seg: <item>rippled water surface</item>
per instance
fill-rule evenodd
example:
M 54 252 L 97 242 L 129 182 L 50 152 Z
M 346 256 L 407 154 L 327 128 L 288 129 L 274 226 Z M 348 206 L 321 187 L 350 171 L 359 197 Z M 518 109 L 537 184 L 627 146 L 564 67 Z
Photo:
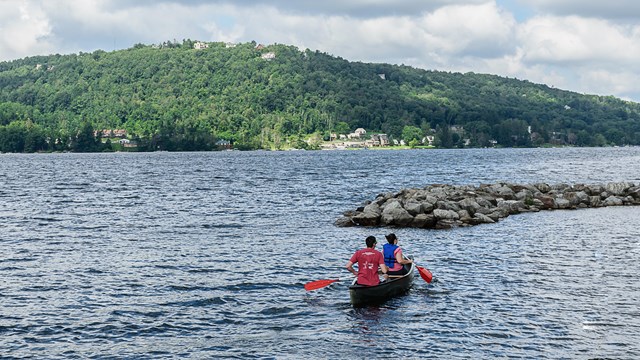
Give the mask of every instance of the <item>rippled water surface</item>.
M 0 358 L 99 358 L 103 357 L 204 358 L 441 358 L 640 358 L 640 231 L 640 208 L 626 207 L 516 214 L 496 224 L 449 230 L 337 228 L 332 224 L 338 216 L 380 193 L 437 183 L 476 185 L 495 182 L 602 183 L 617 181 L 640 182 L 640 148 L 612 148 L 604 149 L 539 149 L 400 151 L 152 153 L 0 155 Z M 430 268 L 438 281 L 428 285 L 418 277 L 411 291 L 380 306 L 354 309 L 349 303 L 345 262 L 369 234 L 381 238 L 389 231 L 397 232 L 401 245 L 422 265 Z M 302 287 L 307 281 L 338 277 L 344 281 L 307 294 Z

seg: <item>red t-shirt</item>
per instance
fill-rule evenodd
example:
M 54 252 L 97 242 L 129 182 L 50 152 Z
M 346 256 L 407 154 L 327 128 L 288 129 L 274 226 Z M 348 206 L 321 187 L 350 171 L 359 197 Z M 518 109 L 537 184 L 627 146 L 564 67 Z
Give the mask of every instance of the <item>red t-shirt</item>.
M 381 252 L 371 248 L 367 248 L 356 251 L 349 261 L 358 264 L 358 269 L 357 284 L 370 286 L 379 284 L 380 281 L 378 273 L 379 264 L 384 264 L 384 258 Z

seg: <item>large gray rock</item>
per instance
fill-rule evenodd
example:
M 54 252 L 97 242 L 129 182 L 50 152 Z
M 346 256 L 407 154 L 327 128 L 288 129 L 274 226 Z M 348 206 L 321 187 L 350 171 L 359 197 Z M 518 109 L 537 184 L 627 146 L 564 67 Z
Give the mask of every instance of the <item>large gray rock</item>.
M 360 226 L 376 226 L 380 224 L 380 215 L 378 215 L 374 213 L 369 212 L 367 213 L 360 213 L 356 215 L 352 218 L 354 223 Z
M 488 192 L 498 197 L 507 200 L 513 200 L 516 198 L 515 193 L 512 189 L 507 186 L 501 184 L 497 184 L 494 186 L 490 186 Z
M 433 214 L 437 220 L 458 220 L 459 216 L 457 212 L 452 210 L 436 209 L 433 212 Z
M 352 219 L 351 217 L 343 216 L 342 216 L 335 221 L 335 226 L 340 227 L 349 227 L 357 225 Z
M 411 225 L 412 227 L 423 228 L 431 228 L 435 226 L 437 220 L 433 214 L 419 214 L 415 216 Z
M 528 210 L 528 208 L 524 203 L 523 201 L 513 200 L 506 200 L 502 201 L 498 201 L 498 208 L 503 209 L 510 214 L 517 214 L 522 212 Z
M 621 196 L 626 194 L 626 190 L 634 186 L 634 184 L 629 182 L 617 182 L 613 183 L 608 183 L 606 186 L 606 190 L 610 193 L 617 196 Z
M 490 217 L 480 213 L 476 213 L 470 223 L 475 225 L 485 223 L 495 223 L 495 221 L 491 218 Z
M 623 199 L 619 197 L 615 196 L 610 196 L 604 200 L 603 205 L 604 206 L 620 206 L 624 204 Z
M 453 201 L 443 200 L 437 202 L 437 208 L 439 209 L 455 211 L 457 212 L 461 209 L 457 202 Z
M 571 206 L 577 206 L 581 204 L 583 204 L 587 205 L 590 203 L 590 199 L 588 194 L 584 191 L 572 192 L 564 192 L 563 197 L 567 200 L 573 205 Z
M 481 206 L 472 198 L 467 198 L 458 202 L 458 206 L 462 209 L 467 211 L 472 216 L 479 210 Z
M 561 193 L 565 191 L 566 190 L 571 188 L 570 185 L 564 183 L 560 183 L 558 184 L 554 184 L 550 186 L 551 190 L 549 191 L 553 191 L 557 193 Z
M 417 201 L 412 199 L 404 203 L 404 208 L 407 212 L 413 216 L 423 213 L 423 208 L 422 203 L 418 202 Z
M 396 201 L 392 201 L 388 202 L 383 209 L 382 214 L 380 220 L 382 224 L 387 225 L 407 226 L 411 224 L 414 218 L 403 208 L 399 201 L 395 200 Z
M 555 201 L 554 197 L 547 195 L 542 195 L 535 198 L 543 203 L 542 209 L 554 209 L 555 207 Z
M 459 225 L 460 224 L 456 221 L 458 220 L 445 219 L 441 219 L 436 222 L 435 227 L 437 229 L 450 229 Z
M 515 194 L 516 200 L 523 201 L 534 198 L 533 197 L 533 192 L 527 189 L 523 189 Z
M 381 215 L 382 211 L 378 203 L 376 202 L 375 202 L 368 204 L 363 210 L 364 213 L 370 213 L 379 216 Z
M 586 185 L 584 191 L 591 196 L 598 196 L 606 190 L 603 185 L 595 184 L 593 185 Z
M 492 208 L 496 206 L 497 202 L 495 198 L 488 195 L 485 195 L 475 198 L 475 200 L 481 207 L 488 208 Z
M 496 222 L 503 218 L 505 218 L 509 216 L 509 211 L 503 208 L 495 208 L 494 211 L 486 215 L 494 221 Z
M 467 210 L 459 210 L 458 212 L 459 220 L 464 223 L 469 223 L 471 219 L 471 216 Z
M 542 193 L 547 193 L 551 190 L 551 186 L 545 183 L 537 183 L 532 186 L 534 186 Z
M 570 209 L 572 208 L 572 204 L 569 200 L 562 198 L 557 198 L 554 200 L 555 204 L 554 208 L 559 209 Z
M 628 189 L 628 194 L 634 198 L 635 199 L 640 199 L 640 186 L 635 186 Z
M 603 206 L 603 202 L 599 195 L 594 195 L 596 196 L 590 196 L 590 200 L 589 203 L 591 207 L 599 207 Z

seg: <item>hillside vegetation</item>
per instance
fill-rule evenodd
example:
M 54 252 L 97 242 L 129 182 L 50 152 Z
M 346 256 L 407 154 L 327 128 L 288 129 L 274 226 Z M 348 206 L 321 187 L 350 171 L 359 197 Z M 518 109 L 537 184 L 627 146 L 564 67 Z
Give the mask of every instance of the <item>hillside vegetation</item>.
M 491 75 L 432 71 L 403 66 L 352 62 L 323 53 L 279 44 L 261 47 L 252 42 L 229 47 L 223 43 L 208 43 L 208 49 L 194 49 L 194 41 L 186 40 L 181 43 L 170 42 L 152 46 L 139 44 L 126 50 L 65 55 L 38 56 L 0 63 L 0 152 L 60 151 L 100 151 L 117 149 L 120 144 L 102 139 L 100 130 L 126 129 L 126 137 L 137 144 L 137 150 L 212 150 L 218 140 L 229 140 L 239 149 L 280 149 L 290 147 L 313 147 L 332 133 L 345 134 L 360 128 L 417 144 L 426 136 L 435 136 L 435 145 L 440 147 L 539 146 L 547 144 L 581 146 L 640 145 L 640 104 L 609 97 L 579 94 L 525 81 Z

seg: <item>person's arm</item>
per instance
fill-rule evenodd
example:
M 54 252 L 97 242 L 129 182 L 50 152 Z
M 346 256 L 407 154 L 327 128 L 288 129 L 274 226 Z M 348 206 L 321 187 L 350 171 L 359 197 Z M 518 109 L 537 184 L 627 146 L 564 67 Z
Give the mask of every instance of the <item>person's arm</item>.
M 383 261 L 380 265 L 379 265 L 385 279 L 388 279 L 388 273 L 389 269 Z
M 398 262 L 400 264 L 411 264 L 413 261 L 409 259 L 405 259 L 402 255 L 402 251 L 401 250 L 396 252 L 396 262 Z
M 351 272 L 354 276 L 357 276 L 357 273 L 353 267 L 353 262 L 351 261 L 349 261 L 346 265 L 347 270 Z

